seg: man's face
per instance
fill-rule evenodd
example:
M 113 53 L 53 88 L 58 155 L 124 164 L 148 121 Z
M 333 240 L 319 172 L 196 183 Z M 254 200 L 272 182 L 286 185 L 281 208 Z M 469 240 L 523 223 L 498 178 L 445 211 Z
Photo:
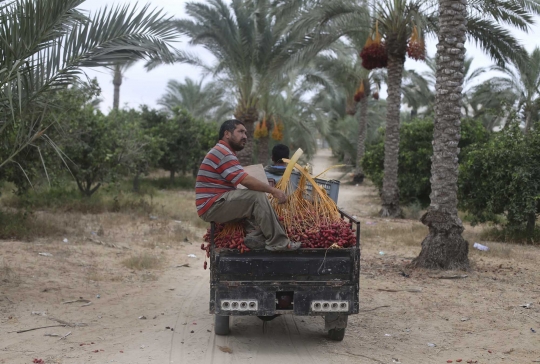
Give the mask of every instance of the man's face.
M 238 124 L 233 132 L 231 133 L 227 131 L 225 133 L 225 138 L 228 143 L 232 149 L 236 152 L 243 150 L 246 144 L 247 140 L 247 132 L 246 128 L 242 125 Z

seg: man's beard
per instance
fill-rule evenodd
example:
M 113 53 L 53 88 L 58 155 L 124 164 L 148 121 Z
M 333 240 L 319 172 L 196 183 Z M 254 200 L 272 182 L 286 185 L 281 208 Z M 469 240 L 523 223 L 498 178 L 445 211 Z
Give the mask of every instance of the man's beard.
M 230 140 L 229 143 L 232 149 L 236 152 L 243 150 L 245 146 L 244 146 L 239 143 L 233 142 L 235 141 Z

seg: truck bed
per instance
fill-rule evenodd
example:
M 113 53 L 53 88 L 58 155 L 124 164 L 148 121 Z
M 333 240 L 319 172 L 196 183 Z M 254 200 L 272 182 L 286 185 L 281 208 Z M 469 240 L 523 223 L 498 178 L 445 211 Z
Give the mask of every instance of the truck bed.
M 359 305 L 360 238 L 360 223 L 356 219 L 340 210 L 342 218 L 347 219 L 356 231 L 356 245 L 350 248 L 334 249 L 301 249 L 289 252 L 253 251 L 241 254 L 238 250 L 215 248 L 212 238 L 210 263 L 211 283 L 210 312 L 218 314 L 271 316 L 276 314 L 289 312 L 298 315 L 326 315 L 328 311 L 314 309 L 314 302 L 336 302 L 344 306 L 339 310 L 344 314 L 358 313 Z M 257 302 L 256 306 L 239 309 L 224 308 L 222 303 L 237 302 Z M 282 293 L 293 297 L 293 303 L 285 309 L 276 306 L 276 301 Z M 213 237 L 213 225 L 211 234 Z

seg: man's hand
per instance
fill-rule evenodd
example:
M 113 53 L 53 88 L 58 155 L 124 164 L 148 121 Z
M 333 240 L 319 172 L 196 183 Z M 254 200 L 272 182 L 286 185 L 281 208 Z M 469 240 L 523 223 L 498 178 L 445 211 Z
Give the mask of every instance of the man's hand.
M 272 194 L 273 197 L 277 199 L 279 204 L 282 204 L 286 202 L 287 198 L 286 194 L 282 191 L 278 189 L 274 188 Z
M 277 198 L 278 203 L 282 204 L 286 202 L 287 198 L 286 194 L 282 191 L 269 185 L 262 182 L 253 177 L 248 175 L 242 180 L 241 184 L 251 190 L 268 193 L 272 195 L 276 200 Z

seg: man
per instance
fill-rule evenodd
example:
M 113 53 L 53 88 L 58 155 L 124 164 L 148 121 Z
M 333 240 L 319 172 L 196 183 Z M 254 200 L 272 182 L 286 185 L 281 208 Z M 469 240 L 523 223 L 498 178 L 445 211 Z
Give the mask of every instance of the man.
M 290 250 L 297 250 L 301 244 L 297 242 L 290 242 L 274 211 L 265 193 L 269 193 L 281 203 L 286 202 L 286 196 L 284 192 L 268 185 L 247 174 L 239 163 L 235 153 L 243 149 L 247 141 L 246 129 L 244 123 L 238 120 L 227 120 L 221 125 L 218 144 L 208 152 L 199 169 L 196 184 L 196 205 L 199 216 L 206 222 L 224 223 L 245 218 L 252 221 L 252 224 L 258 227 L 247 235 L 245 241 L 246 246 L 253 249 L 262 248 L 273 251 Z M 238 190 L 237 186 L 241 183 L 248 190 Z
M 278 144 L 273 147 L 272 152 L 272 157 L 273 165 L 265 167 L 265 172 L 268 179 L 274 181 L 274 185 L 277 184 L 282 177 L 286 169 L 287 165 L 282 159 L 284 158 L 289 159 L 289 149 L 286 145 L 282 144 Z

